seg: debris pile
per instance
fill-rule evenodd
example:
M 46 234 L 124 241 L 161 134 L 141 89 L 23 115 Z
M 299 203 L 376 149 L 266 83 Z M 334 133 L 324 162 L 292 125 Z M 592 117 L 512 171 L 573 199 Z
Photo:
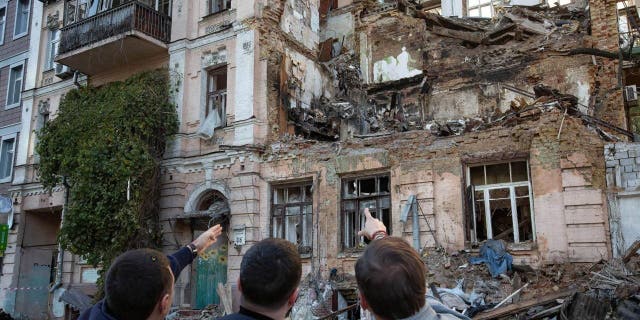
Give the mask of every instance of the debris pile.
M 513 271 L 502 272 L 497 278 L 492 276 L 486 264 L 473 265 L 468 262 L 478 255 L 463 251 L 448 254 L 442 250 L 432 249 L 424 252 L 423 257 L 428 269 L 427 279 L 430 289 L 427 297 L 438 300 L 447 306 L 475 319 L 494 319 L 498 318 L 521 319 L 599 319 L 640 319 L 640 257 L 636 252 L 640 247 L 640 240 L 624 257 L 592 264 L 573 264 L 551 265 L 535 270 L 525 265 L 513 265 Z

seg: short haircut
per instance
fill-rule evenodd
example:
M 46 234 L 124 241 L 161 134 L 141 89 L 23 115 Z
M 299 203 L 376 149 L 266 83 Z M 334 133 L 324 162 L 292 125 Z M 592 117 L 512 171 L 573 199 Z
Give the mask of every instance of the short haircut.
M 418 253 L 405 241 L 396 237 L 385 237 L 371 242 L 357 262 L 355 268 L 356 279 L 359 289 L 368 303 L 374 314 L 387 319 L 398 319 L 410 317 L 418 312 L 426 304 L 426 285 L 425 278 L 426 268 Z
M 285 304 L 287 300 L 298 286 L 301 278 L 302 269 L 299 254 L 296 246 L 284 239 L 269 238 L 261 241 L 252 246 L 243 257 L 240 270 L 240 283 L 244 299 L 253 304 L 269 309 L 276 309 Z
M 136 249 L 124 253 L 117 257 L 107 272 L 105 283 L 105 299 L 109 312 L 116 318 L 120 320 L 146 319 L 151 314 L 163 295 L 170 292 L 173 284 L 169 261 L 166 256 L 157 250 L 147 249 Z

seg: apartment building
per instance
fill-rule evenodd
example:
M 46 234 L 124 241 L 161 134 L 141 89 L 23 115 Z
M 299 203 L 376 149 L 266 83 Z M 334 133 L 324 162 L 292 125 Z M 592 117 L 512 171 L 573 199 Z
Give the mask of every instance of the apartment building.
M 167 47 L 171 34 L 170 2 L 89 1 L 76 0 L 72 1 L 32 1 L 35 8 L 32 29 L 31 45 L 24 46 L 33 60 L 25 77 L 34 84 L 25 88 L 23 93 L 22 132 L 29 133 L 22 136 L 17 154 L 13 184 L 9 190 L 13 203 L 15 226 L 10 232 L 8 248 L 1 280 L 0 306 L 14 316 L 37 319 L 71 317 L 77 316 L 82 307 L 91 301 L 89 297 L 95 294 L 98 268 L 88 264 L 84 259 L 64 251 L 57 243 L 57 234 L 60 227 L 65 199 L 65 188 L 61 186 L 48 193 L 38 181 L 37 167 L 40 160 L 34 148 L 37 143 L 37 132 L 55 115 L 61 99 L 68 90 L 85 85 L 99 86 L 112 81 L 124 80 L 135 73 L 167 66 L 169 58 Z
M 22 95 L 23 91 L 34 87 L 35 80 L 30 72 L 36 65 L 35 57 L 29 49 L 37 41 L 38 37 L 32 37 L 33 31 L 38 29 L 41 21 L 38 16 L 41 12 L 41 6 L 36 2 L 28 0 L 0 1 L 0 86 L 2 87 L 0 95 L 0 150 L 0 197 L 2 204 L 0 211 L 0 222 L 2 226 L 2 273 L 10 272 L 15 263 L 15 246 L 4 246 L 8 242 L 16 242 L 16 232 L 19 223 L 14 219 L 13 199 L 11 195 L 11 186 L 13 179 L 18 177 L 19 173 L 15 169 L 15 164 L 22 160 L 18 154 L 25 148 L 29 133 L 22 120 L 23 112 L 30 109 L 32 105 L 28 98 Z M 14 284 L 6 279 L 2 279 L 0 286 L 8 289 L 3 291 L 7 292 L 12 289 Z M 17 295 L 25 293 L 14 289 L 10 294 Z

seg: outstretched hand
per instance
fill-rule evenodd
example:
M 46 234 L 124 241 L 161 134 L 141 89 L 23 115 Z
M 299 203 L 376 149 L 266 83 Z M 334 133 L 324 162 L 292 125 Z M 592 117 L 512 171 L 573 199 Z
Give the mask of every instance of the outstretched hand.
M 218 237 L 222 234 L 222 227 L 218 224 L 217 224 L 201 234 L 192 242 L 196 247 L 199 252 L 203 252 L 209 247 L 216 242 Z
M 373 217 L 370 212 L 368 208 L 364 208 L 365 219 L 366 217 L 364 228 L 358 232 L 358 236 L 363 236 L 370 240 L 371 240 L 378 231 L 382 231 L 387 232 L 385 225 L 378 219 Z

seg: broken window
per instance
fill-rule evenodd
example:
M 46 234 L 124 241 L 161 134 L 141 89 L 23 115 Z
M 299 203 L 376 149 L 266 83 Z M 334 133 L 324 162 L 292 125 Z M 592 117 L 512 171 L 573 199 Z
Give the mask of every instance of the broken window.
M 477 242 L 489 239 L 499 239 L 516 243 L 534 240 L 534 233 L 533 214 L 531 198 L 531 185 L 529 179 L 528 166 L 526 161 L 516 161 L 511 162 L 468 167 L 468 196 L 473 205 L 470 205 L 470 224 L 472 241 Z
M 342 184 L 342 243 L 344 249 L 350 249 L 357 248 L 364 245 L 364 238 L 357 235 L 357 232 L 363 228 L 365 220 L 364 213 L 364 208 L 369 208 L 372 216 L 382 221 L 390 232 L 391 228 L 391 213 L 390 180 L 388 173 L 387 175 L 372 176 L 347 179 L 343 179 Z
M 640 25 L 640 19 L 637 8 L 631 1 L 621 1 L 617 3 L 618 21 L 618 28 L 620 40 L 620 48 L 631 49 L 640 46 L 640 34 L 637 32 Z
M 226 66 L 207 71 L 206 90 L 206 101 L 205 118 L 198 131 L 198 135 L 206 139 L 209 139 L 213 137 L 214 129 L 226 126 L 226 113 L 227 81 L 227 73 Z
M 471 17 L 475 17 L 490 18 L 493 16 L 493 5 L 492 0 L 467 0 L 467 16 Z
M 208 0 L 208 7 L 209 11 L 208 14 L 212 14 L 227 10 L 231 8 L 231 0 Z
M 313 192 L 311 182 L 299 184 L 273 187 L 272 192 L 273 196 L 272 205 L 272 236 L 285 239 L 297 245 L 300 253 L 311 253 L 312 237 L 312 218 Z

